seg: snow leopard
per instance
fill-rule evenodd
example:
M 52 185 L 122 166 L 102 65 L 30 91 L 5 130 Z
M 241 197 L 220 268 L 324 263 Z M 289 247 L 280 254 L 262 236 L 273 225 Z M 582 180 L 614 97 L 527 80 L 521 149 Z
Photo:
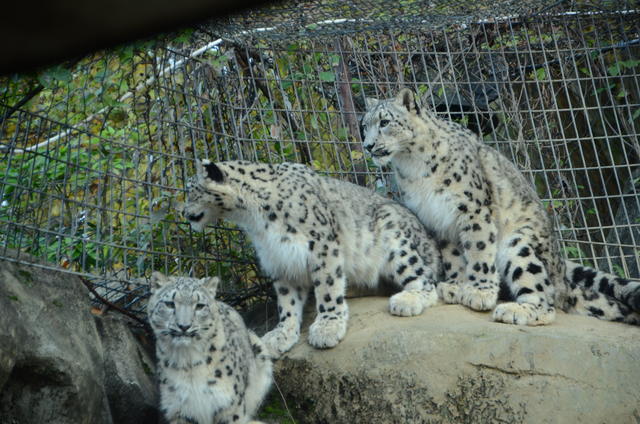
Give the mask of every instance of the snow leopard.
M 156 349 L 161 411 L 171 424 L 186 424 L 259 423 L 251 419 L 268 391 L 272 382 L 272 362 L 266 347 L 256 334 L 247 329 L 239 313 L 224 303 L 215 300 L 219 279 L 215 277 L 199 279 L 179 276 L 167 276 L 155 271 L 151 279 L 151 294 L 147 308 L 149 321 L 156 338 Z
M 445 281 L 438 285 L 438 294 L 446 303 L 459 303 L 478 311 L 493 310 L 493 319 L 499 322 L 524 325 L 543 325 L 554 321 L 557 307 L 564 311 L 592 316 L 602 319 L 638 324 L 640 307 L 640 283 L 584 267 L 563 258 L 551 219 L 534 189 L 512 162 L 493 148 L 483 143 L 477 135 L 455 122 L 443 120 L 422 106 L 411 90 L 403 88 L 395 98 L 385 100 L 367 99 L 367 109 L 362 119 L 363 145 L 378 166 L 388 166 L 394 175 L 403 203 L 416 214 L 427 227 L 436 232 L 445 270 Z M 499 297 L 508 302 L 496 304 Z
M 303 308 L 309 293 L 313 292 L 316 304 L 316 317 L 309 329 L 308 342 L 316 348 L 332 348 L 345 337 L 349 313 L 345 295 L 346 283 L 374 288 L 384 280 L 400 291 L 391 296 L 389 303 L 390 314 L 401 316 L 415 316 L 438 301 L 434 285 L 441 271 L 441 261 L 434 240 L 414 214 L 398 203 L 362 186 L 318 174 L 305 165 L 290 163 L 271 164 L 245 161 L 229 161 L 214 163 L 204 159 L 196 163 L 196 176 L 188 182 L 186 199 L 181 212 L 195 231 L 200 231 L 220 217 L 239 226 L 251 239 L 262 269 L 272 279 L 277 298 L 279 324 L 262 338 L 274 356 L 279 356 L 288 351 L 299 339 Z

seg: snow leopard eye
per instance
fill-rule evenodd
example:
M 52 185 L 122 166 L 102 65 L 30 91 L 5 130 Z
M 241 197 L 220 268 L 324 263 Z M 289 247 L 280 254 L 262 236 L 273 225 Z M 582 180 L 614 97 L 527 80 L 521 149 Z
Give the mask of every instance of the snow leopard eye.
M 199 311 L 203 309 L 206 305 L 201 303 L 197 303 L 199 304 L 196 304 L 196 311 Z
M 379 124 L 380 128 L 386 127 L 390 122 L 389 120 L 381 120 Z
M 168 308 L 173 309 L 175 308 L 175 303 L 172 301 L 165 301 L 164 303 Z

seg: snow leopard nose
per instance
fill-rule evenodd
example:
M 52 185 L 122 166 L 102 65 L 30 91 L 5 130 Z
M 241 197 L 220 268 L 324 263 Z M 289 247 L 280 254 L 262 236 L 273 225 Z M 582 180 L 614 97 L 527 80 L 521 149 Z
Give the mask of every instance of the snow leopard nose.
M 179 325 L 177 325 L 182 332 L 186 332 L 190 327 L 190 325 L 189 324 L 185 325 L 177 324 Z
M 365 144 L 364 146 L 367 151 L 370 152 L 373 150 L 374 146 L 374 144 Z
M 200 221 L 203 217 L 204 216 L 204 212 L 200 212 L 202 213 L 196 215 L 192 214 L 187 214 L 186 217 L 189 221 L 196 222 Z

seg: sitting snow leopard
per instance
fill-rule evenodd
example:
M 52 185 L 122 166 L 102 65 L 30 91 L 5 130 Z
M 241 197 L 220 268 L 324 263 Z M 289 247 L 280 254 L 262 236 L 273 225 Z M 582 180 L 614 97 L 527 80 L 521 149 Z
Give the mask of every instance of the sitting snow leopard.
M 149 321 L 156 336 L 156 351 L 158 362 L 158 379 L 160 383 L 161 410 L 170 423 L 210 424 L 215 423 L 259 423 L 250 420 L 266 394 L 272 382 L 272 362 L 260 338 L 246 328 L 240 315 L 229 306 L 214 299 L 219 280 L 215 277 L 199 279 L 184 277 L 167 277 L 155 271 L 151 280 L 151 295 L 148 306 Z
M 273 279 L 278 302 L 279 324 L 262 338 L 275 357 L 289 350 L 299 338 L 303 307 L 309 292 L 314 290 L 317 315 L 309 330 L 309 343 L 318 348 L 335 347 L 346 334 L 349 309 L 345 299 L 346 282 L 375 288 L 381 279 L 391 280 L 401 291 L 390 298 L 390 313 L 401 316 L 415 316 L 438 301 L 434 283 L 440 272 L 440 257 L 434 242 L 415 215 L 399 204 L 362 187 L 346 182 L 318 175 L 304 165 L 288 163 L 274 165 L 241 161 L 213 163 L 206 160 L 196 163 L 197 175 L 187 187 L 187 200 L 181 212 L 198 232 L 218 218 L 223 218 L 240 226 L 251 238 L 262 268 Z
M 583 267 L 562 258 L 550 219 L 533 188 L 511 162 L 494 149 L 486 145 L 473 133 L 457 123 L 441 120 L 421 106 L 409 89 L 402 89 L 395 99 L 380 101 L 367 98 L 367 111 L 362 120 L 364 146 L 379 166 L 389 165 L 393 171 L 405 205 L 414 212 L 427 227 L 435 231 L 440 240 L 446 277 L 446 281 L 438 285 L 438 292 L 445 302 L 463 304 L 475 310 L 493 310 L 493 320 L 507 323 L 534 325 L 547 324 L 554 320 L 556 306 L 564 310 L 608 320 L 638 323 L 640 307 L 640 283 L 631 281 Z M 500 287 L 500 295 L 512 301 L 496 305 Z

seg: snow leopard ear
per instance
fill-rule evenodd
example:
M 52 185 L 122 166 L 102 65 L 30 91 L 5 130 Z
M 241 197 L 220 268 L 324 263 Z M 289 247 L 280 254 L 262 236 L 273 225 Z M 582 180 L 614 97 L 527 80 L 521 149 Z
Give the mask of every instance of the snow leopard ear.
M 215 297 L 220 280 L 218 277 L 207 277 L 200 279 L 201 285 L 201 287 L 202 287 L 210 291 L 212 297 Z
M 375 98 L 367 97 L 365 99 L 365 106 L 367 110 L 370 110 L 374 108 L 379 102 L 379 100 Z
M 150 285 L 151 291 L 152 293 L 156 291 L 166 284 L 170 282 L 170 279 L 166 276 L 160 272 L 156 271 L 154 271 L 151 276 L 150 281 Z
M 206 180 L 207 178 L 217 183 L 221 183 L 224 182 L 224 174 L 220 168 L 214 163 L 207 159 L 201 160 L 196 159 L 196 164 L 197 176 L 199 180 Z
M 420 107 L 413 91 L 407 88 L 402 88 L 398 93 L 396 97 L 396 103 L 406 108 L 410 113 L 414 113 L 418 115 L 420 114 Z

